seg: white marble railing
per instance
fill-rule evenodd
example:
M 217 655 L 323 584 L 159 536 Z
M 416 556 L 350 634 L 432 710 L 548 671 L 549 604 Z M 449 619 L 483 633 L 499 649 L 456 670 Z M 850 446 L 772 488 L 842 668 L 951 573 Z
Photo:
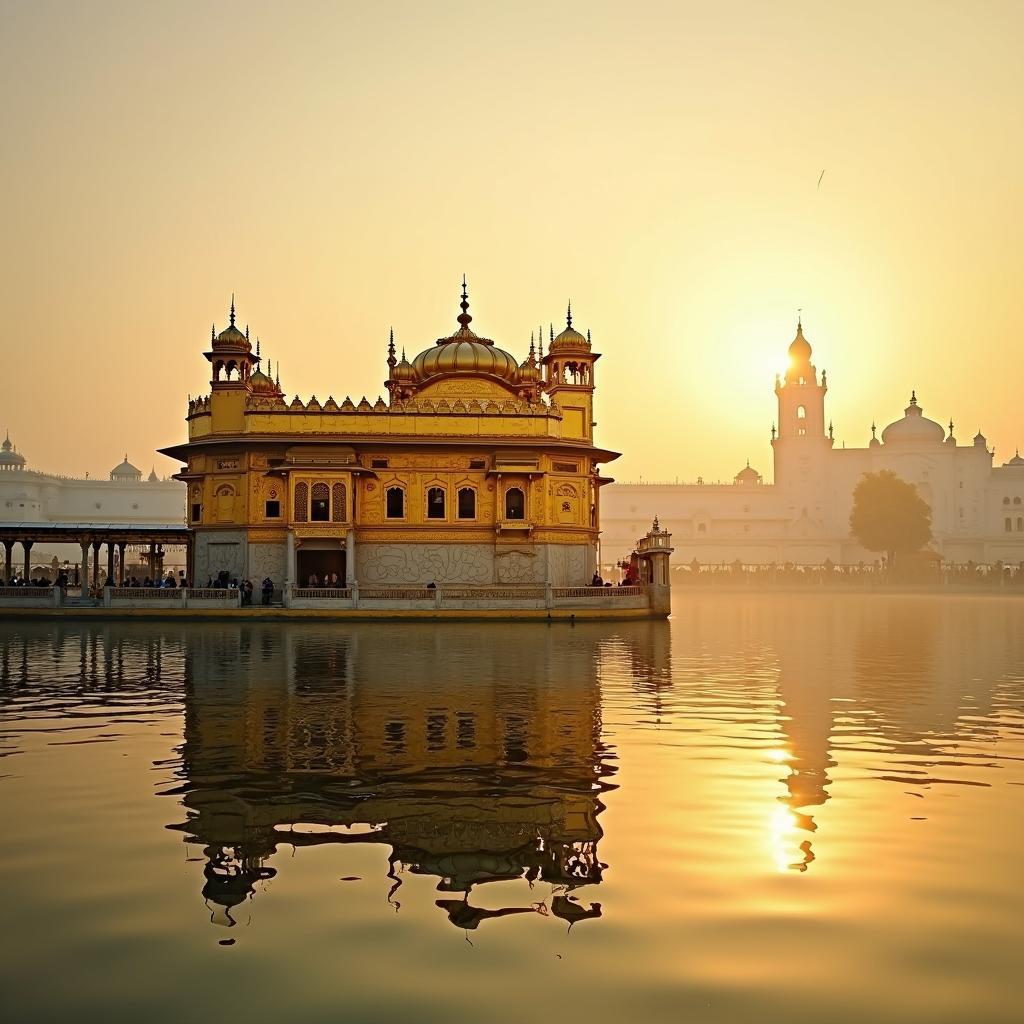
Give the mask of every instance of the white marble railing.
M 645 591 L 643 586 L 585 586 L 581 587 L 559 587 L 553 588 L 552 594 L 555 599 L 608 598 L 633 598 L 644 595 Z
M 324 588 L 320 587 L 296 587 L 291 590 L 291 597 L 304 600 L 309 599 L 325 600 L 338 599 L 350 600 L 352 596 L 351 588 L 333 587 Z

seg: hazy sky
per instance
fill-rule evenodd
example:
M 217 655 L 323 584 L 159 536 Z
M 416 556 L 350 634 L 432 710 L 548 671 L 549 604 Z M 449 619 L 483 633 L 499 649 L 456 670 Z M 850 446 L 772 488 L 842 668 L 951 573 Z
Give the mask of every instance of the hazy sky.
M 468 273 L 474 328 L 522 358 L 536 323 L 561 325 L 567 298 L 598 351 L 598 442 L 625 453 L 611 473 L 620 479 L 730 478 L 746 461 L 770 474 L 769 428 L 775 417 L 773 371 L 782 367 L 799 306 L 818 367 L 827 369 L 837 441 L 865 445 L 873 418 L 881 426 L 900 416 L 914 387 L 927 416 L 955 423 L 964 443 L 982 426 L 1002 463 L 1024 439 L 1020 377 L 1024 132 L 1024 2 L 768 3 L 203 3 L 0 2 L 0 117 L 4 222 L 1 253 L 3 382 L 0 421 L 36 469 L 105 474 L 125 453 L 144 470 L 175 468 L 152 449 L 184 439 L 186 396 L 207 390 L 210 321 L 223 328 L 231 293 L 292 394 L 375 399 L 383 390 L 388 327 L 411 356 L 455 328 L 460 274 Z

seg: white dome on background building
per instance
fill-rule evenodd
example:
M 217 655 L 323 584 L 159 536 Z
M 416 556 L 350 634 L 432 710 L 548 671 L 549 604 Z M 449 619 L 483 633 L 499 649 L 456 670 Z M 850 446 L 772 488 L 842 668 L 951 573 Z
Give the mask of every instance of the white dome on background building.
M 0 470 L 5 470 L 14 471 L 24 469 L 26 462 L 25 457 L 15 450 L 8 433 L 4 441 L 0 446 Z
M 946 436 L 945 428 L 940 424 L 923 416 L 922 411 L 916 400 L 916 392 L 912 392 L 910 403 L 906 408 L 904 417 L 888 425 L 882 432 L 882 443 L 887 444 L 923 444 L 942 443 Z
M 141 480 L 142 474 L 140 470 L 129 462 L 126 453 L 123 462 L 110 471 L 110 480 L 115 481 L 136 482 Z

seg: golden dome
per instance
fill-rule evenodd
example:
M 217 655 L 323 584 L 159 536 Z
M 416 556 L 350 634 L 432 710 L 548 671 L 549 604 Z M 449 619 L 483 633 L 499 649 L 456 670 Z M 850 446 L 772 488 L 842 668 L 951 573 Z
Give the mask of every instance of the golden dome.
M 248 339 L 247 332 L 245 334 L 237 328 L 235 322 L 236 317 L 234 299 L 232 295 L 229 317 L 229 325 L 221 333 L 213 335 L 212 342 L 213 350 L 225 349 L 251 351 L 251 345 Z
M 410 364 L 414 381 L 421 384 L 438 375 L 462 374 L 495 377 L 510 383 L 517 383 L 519 379 L 519 365 L 512 355 L 496 346 L 492 340 L 478 336 L 468 327 L 473 318 L 468 314 L 468 297 L 464 277 L 461 306 L 462 312 L 457 319 L 460 325 L 459 329 L 450 337 L 438 339 L 435 346 L 418 354 Z
M 257 369 L 249 378 L 248 382 L 250 389 L 253 394 L 259 394 L 274 395 L 278 394 L 278 389 L 273 380 L 261 371 Z
M 567 310 L 567 326 L 561 333 L 552 340 L 549 346 L 549 353 L 564 350 L 580 350 L 589 352 L 591 348 L 591 343 L 588 338 L 583 335 L 572 327 L 571 303 Z
M 401 358 L 394 368 L 391 375 L 391 379 L 397 382 L 410 382 L 414 380 L 414 372 L 413 367 L 406 358 L 405 350 L 403 349 Z
M 466 327 L 450 338 L 440 339 L 434 347 L 418 354 L 412 362 L 411 368 L 414 379 L 420 383 L 440 374 L 467 374 L 492 376 L 510 382 L 518 381 L 519 367 L 513 355 L 495 346 L 492 340 L 480 338 Z

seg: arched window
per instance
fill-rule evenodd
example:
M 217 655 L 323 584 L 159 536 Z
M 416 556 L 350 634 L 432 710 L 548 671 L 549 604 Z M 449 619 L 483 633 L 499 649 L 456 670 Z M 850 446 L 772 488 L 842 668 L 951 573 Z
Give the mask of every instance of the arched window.
M 476 493 L 474 489 L 469 487 L 465 487 L 458 490 L 457 499 L 457 515 L 459 519 L 475 519 L 476 515 Z
M 345 484 L 340 482 L 335 482 L 332 488 L 332 521 L 337 522 L 345 522 L 347 519 L 347 490 Z
M 1005 496 L 1002 500 L 1002 504 L 1005 505 L 1009 505 L 1010 503 L 1010 498 Z
M 1004 522 L 1004 527 L 1006 532 L 1012 532 L 1012 522 L 1011 518 L 1007 517 Z
M 518 487 L 512 487 L 507 490 L 505 496 L 505 518 L 508 520 L 521 520 L 525 519 L 525 496 L 523 490 Z
M 400 519 L 404 518 L 404 490 L 399 486 L 389 487 L 386 493 L 386 517 L 389 519 Z
M 1024 517 L 1017 517 L 1017 532 L 1024 532 Z
M 803 421 L 806 417 L 806 408 L 802 405 L 797 407 L 797 418 Z
M 329 489 L 327 483 L 317 483 L 312 486 L 311 499 L 311 511 L 310 520 L 316 522 L 326 522 L 330 520 L 330 508 Z
M 1021 498 L 1018 496 L 1013 498 L 1013 504 L 1016 506 L 1021 504 Z
M 446 499 L 444 487 L 430 487 L 427 492 L 427 519 L 444 519 L 446 516 Z
M 294 520 L 297 522 L 308 522 L 308 485 L 305 483 L 298 483 L 295 488 L 294 497 Z

